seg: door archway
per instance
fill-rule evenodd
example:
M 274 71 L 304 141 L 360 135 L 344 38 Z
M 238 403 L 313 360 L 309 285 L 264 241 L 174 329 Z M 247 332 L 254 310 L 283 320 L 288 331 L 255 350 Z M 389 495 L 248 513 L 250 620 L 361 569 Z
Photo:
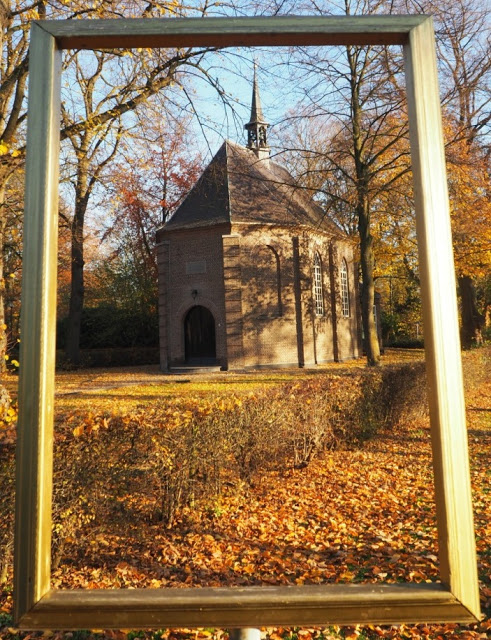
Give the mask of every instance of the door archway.
M 185 358 L 186 362 L 194 364 L 212 364 L 216 358 L 216 346 L 215 321 L 211 312 L 205 307 L 200 305 L 196 305 L 189 310 L 184 319 L 185 353 Z

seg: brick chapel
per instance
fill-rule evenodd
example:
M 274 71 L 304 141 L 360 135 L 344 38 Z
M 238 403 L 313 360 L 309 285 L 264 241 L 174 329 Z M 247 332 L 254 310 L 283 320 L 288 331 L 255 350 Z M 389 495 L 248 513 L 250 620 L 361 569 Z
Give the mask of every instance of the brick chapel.
M 251 116 L 245 127 L 248 135 L 247 147 L 226 140 L 177 211 L 157 232 L 157 250 L 159 281 L 160 368 L 165 372 L 184 365 L 217 365 L 225 370 L 287 366 L 309 366 L 355 358 L 360 354 L 359 331 L 358 281 L 353 242 L 306 193 L 296 187 L 291 174 L 270 158 L 267 136 L 268 125 L 263 116 L 256 79 L 254 74 Z

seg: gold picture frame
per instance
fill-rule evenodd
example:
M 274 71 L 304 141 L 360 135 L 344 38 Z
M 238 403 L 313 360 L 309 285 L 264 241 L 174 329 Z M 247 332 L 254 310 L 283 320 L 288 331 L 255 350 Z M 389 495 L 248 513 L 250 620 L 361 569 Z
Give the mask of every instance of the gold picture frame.
M 139 628 L 192 626 L 247 627 L 282 625 L 474 621 L 480 616 L 454 270 L 433 26 L 430 16 L 414 16 L 222 18 L 44 21 L 34 22 L 31 29 L 22 306 L 22 334 L 19 389 L 19 420 L 14 574 L 15 624 L 24 629 Z M 343 45 L 349 44 L 400 45 L 404 47 L 422 291 L 439 544 L 441 582 L 428 584 L 389 584 L 121 590 L 54 590 L 50 588 L 50 558 L 56 299 L 60 81 L 61 49 L 200 46 Z

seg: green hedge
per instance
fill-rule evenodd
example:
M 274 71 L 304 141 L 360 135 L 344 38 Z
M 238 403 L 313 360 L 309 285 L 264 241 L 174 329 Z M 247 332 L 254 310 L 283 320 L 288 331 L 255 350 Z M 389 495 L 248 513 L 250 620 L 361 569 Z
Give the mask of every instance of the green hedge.
M 158 316 L 156 308 L 134 309 L 122 308 L 109 302 L 93 307 L 84 308 L 81 321 L 80 348 L 84 350 L 88 349 L 140 347 L 157 347 L 159 342 L 158 331 Z M 65 346 L 65 337 L 67 330 L 67 318 L 63 318 L 57 324 L 57 347 L 62 350 Z
M 89 349 L 82 350 L 80 356 L 80 368 L 103 368 L 157 364 L 159 363 L 160 359 L 158 347 L 131 347 L 129 348 L 111 348 Z M 56 364 L 57 368 L 62 369 L 66 367 L 70 368 L 71 365 L 67 364 L 65 355 L 62 351 L 58 350 L 56 356 Z

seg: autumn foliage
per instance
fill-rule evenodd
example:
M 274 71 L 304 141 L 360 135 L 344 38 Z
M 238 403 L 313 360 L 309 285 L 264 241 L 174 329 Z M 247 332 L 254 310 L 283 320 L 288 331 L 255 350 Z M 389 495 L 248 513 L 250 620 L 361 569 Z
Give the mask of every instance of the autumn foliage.
M 438 580 L 438 556 L 423 362 L 416 362 L 373 369 L 349 368 L 309 374 L 271 384 L 266 376 L 252 384 L 236 384 L 232 393 L 219 380 L 213 397 L 196 384 L 183 393 L 158 395 L 131 409 L 121 404 L 114 412 L 78 410 L 59 411 L 56 425 L 53 527 L 53 585 L 62 588 L 135 588 L 273 584 L 313 584 L 331 582 L 414 582 Z M 486 410 L 491 396 L 485 349 L 466 357 L 468 417 L 477 540 L 483 609 L 489 613 L 491 602 L 491 565 L 489 554 L 491 480 L 488 467 L 491 440 Z M 321 640 L 331 638 L 416 638 L 487 637 L 488 619 L 470 629 L 452 625 L 302 629 L 268 629 L 269 640 Z M 2 492 L 0 496 L 2 548 L 8 550 L 12 509 L 12 445 L 5 441 L 1 449 Z M 187 632 L 166 630 L 141 637 L 222 637 L 222 631 Z M 6 616 L 10 610 L 11 599 L 6 589 L 3 604 Z M 132 639 L 135 635 L 120 631 L 115 637 Z M 14 634 L 5 627 L 0 634 L 11 640 Z
M 162 521 L 167 525 L 173 524 L 181 509 L 202 500 L 218 499 L 225 487 L 251 485 L 266 473 L 305 468 L 322 452 L 347 444 L 355 445 L 398 423 L 402 417 L 425 412 L 423 364 L 387 368 L 374 372 L 362 370 L 338 375 L 320 376 L 246 394 L 230 393 L 212 398 L 203 397 L 179 398 L 126 414 L 85 413 L 68 415 L 58 426 L 56 458 L 61 466 L 55 471 L 66 482 L 66 459 L 77 456 L 72 482 L 76 485 L 65 493 L 73 500 L 78 487 L 85 497 L 83 525 L 86 519 L 106 518 L 108 510 L 124 520 Z M 86 470 L 85 478 L 77 478 L 80 467 Z

